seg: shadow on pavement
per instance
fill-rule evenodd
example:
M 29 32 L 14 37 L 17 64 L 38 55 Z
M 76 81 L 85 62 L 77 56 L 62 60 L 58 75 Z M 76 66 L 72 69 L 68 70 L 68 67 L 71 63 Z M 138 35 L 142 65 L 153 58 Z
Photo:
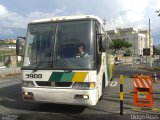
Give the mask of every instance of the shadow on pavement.
M 57 118 L 55 120 L 118 120 L 116 119 L 121 120 L 129 120 L 131 119 L 130 115 L 125 115 L 123 116 L 117 115 L 108 114 L 104 115 L 106 114 L 101 115 L 103 114 L 96 115 L 92 114 L 94 115 L 88 114 L 79 115 L 71 114 L 44 114 L 46 115 L 42 114 L 33 114 L 29 116 L 27 115 L 20 115 L 19 118 L 21 120 L 54 120 L 53 118 Z
M 18 85 L 15 85 L 3 88 L 0 89 L 0 104 L 5 107 L 9 109 L 22 110 L 26 111 L 30 111 L 30 113 L 35 112 L 40 112 L 57 113 L 67 113 L 78 114 L 83 112 L 85 108 L 84 106 L 80 106 L 68 105 L 58 104 L 44 103 L 24 102 L 21 95 L 21 88 L 20 84 L 16 84 Z
M 124 65 L 120 66 L 115 66 L 115 69 L 114 78 L 119 78 L 121 74 L 122 75 L 131 77 L 134 75 L 132 74 L 137 74 L 150 75 L 154 75 L 154 74 L 150 72 L 152 71 L 148 71 L 141 69 L 136 69 L 131 67 L 133 66 L 129 65 Z M 158 77 L 158 74 L 157 75 Z

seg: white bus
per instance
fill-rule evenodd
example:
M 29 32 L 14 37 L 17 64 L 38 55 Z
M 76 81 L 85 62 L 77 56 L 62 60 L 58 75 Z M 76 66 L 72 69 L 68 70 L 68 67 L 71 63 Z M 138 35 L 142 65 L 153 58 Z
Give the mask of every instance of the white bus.
M 90 106 L 94 106 L 102 96 L 103 91 L 109 83 L 112 77 L 113 71 L 113 63 L 111 59 L 110 49 L 112 44 L 112 42 L 106 32 L 105 28 L 101 19 L 95 16 L 91 15 L 71 16 L 58 17 L 47 19 L 35 20 L 28 24 L 28 28 L 26 38 L 24 54 L 24 62 L 22 66 L 22 93 L 24 101 L 28 101 L 63 104 L 79 105 Z M 16 48 L 19 49 L 19 46 Z

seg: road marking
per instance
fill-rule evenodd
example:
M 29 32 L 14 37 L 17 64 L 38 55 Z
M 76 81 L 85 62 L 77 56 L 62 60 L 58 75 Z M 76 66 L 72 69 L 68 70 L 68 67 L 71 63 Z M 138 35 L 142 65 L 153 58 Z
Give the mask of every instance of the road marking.
M 7 97 L 1 97 L 0 100 L 0 102 L 6 101 L 10 101 L 11 102 L 15 101 L 15 99 L 5 98 Z
M 19 80 L 15 80 L 17 81 L 8 81 L 1 83 L 0 84 L 0 88 L 2 88 L 14 85 L 19 84 L 22 82 Z
M 117 83 L 117 81 L 112 81 L 110 85 L 110 86 L 114 87 L 117 86 L 118 81 Z
M 6 79 L 4 80 L 0 80 L 0 84 L 10 82 L 14 81 L 13 82 L 17 81 L 21 81 L 17 79 Z

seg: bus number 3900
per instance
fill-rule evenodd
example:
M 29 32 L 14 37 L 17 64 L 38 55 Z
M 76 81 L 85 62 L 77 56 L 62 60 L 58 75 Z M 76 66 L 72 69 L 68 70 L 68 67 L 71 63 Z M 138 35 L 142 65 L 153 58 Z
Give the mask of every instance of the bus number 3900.
M 42 78 L 42 74 L 26 74 L 26 78 L 30 78 L 41 79 Z

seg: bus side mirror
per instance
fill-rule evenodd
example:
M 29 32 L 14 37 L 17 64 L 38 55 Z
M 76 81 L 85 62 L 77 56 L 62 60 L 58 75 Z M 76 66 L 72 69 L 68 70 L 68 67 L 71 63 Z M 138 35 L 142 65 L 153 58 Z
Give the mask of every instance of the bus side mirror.
M 100 65 L 101 65 L 101 54 L 98 54 L 97 57 L 97 64 Z
M 16 46 L 16 55 L 19 56 L 23 56 L 24 52 L 25 44 L 25 37 L 17 37 Z
M 99 43 L 98 42 L 99 46 L 99 53 L 102 53 L 103 52 L 102 41 L 102 36 L 100 36 Z

